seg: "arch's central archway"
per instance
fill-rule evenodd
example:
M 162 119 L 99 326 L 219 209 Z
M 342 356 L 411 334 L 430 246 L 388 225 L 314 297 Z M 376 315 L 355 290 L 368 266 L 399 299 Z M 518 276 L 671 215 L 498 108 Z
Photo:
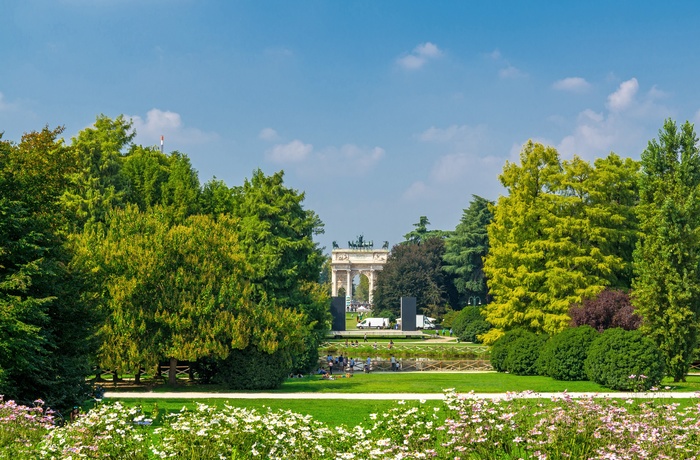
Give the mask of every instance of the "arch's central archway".
M 388 243 L 386 241 L 381 249 L 374 249 L 372 241 L 366 243 L 361 235 L 356 242 L 348 242 L 349 249 L 342 249 L 333 241 L 333 246 L 331 262 L 332 274 L 332 296 L 337 296 L 339 287 L 344 287 L 347 294 L 351 296 L 353 279 L 356 275 L 365 275 L 369 282 L 369 303 L 373 304 L 373 291 L 376 280 L 377 272 L 382 270 L 389 254 Z

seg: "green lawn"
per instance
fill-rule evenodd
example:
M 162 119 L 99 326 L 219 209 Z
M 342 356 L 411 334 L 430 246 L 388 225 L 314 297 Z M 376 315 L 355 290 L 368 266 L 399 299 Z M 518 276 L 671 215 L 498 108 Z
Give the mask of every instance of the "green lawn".
M 272 391 L 274 393 L 296 393 L 300 392 L 325 393 L 339 392 L 348 393 L 439 393 L 448 388 L 453 388 L 458 392 L 496 393 L 509 391 L 518 392 L 529 390 L 537 392 L 556 392 L 566 390 L 570 392 L 608 392 L 609 390 L 597 384 L 586 381 L 572 382 L 558 381 L 548 377 L 534 376 L 518 376 L 493 372 L 475 373 L 422 372 L 374 373 L 366 374 L 357 371 L 352 378 L 340 378 L 330 381 L 321 379 L 318 375 L 309 376 L 299 379 L 287 379 L 280 388 Z M 152 389 L 156 392 L 178 391 L 183 392 L 189 391 L 221 393 L 229 390 L 219 385 L 179 385 L 173 388 L 167 385 L 158 385 Z M 665 380 L 663 384 L 671 387 L 673 391 L 700 391 L 700 375 L 691 375 L 686 382 L 673 383 Z M 108 384 L 105 388 L 110 389 Z
M 153 417 L 153 411 L 156 406 L 158 415 L 155 423 L 156 426 L 165 414 L 179 411 L 184 407 L 192 410 L 199 403 L 217 407 L 229 406 L 256 409 L 264 412 L 269 408 L 274 411 L 287 410 L 304 415 L 310 415 L 315 419 L 333 426 L 344 425 L 350 427 L 358 425 L 365 425 L 371 413 L 382 413 L 397 405 L 397 401 L 385 400 L 315 400 L 281 399 L 232 400 L 210 399 L 197 400 L 175 399 L 162 400 L 158 399 L 125 399 L 121 402 L 130 407 L 140 406 L 147 417 Z M 442 407 L 442 401 L 425 401 L 425 405 L 431 407 Z M 416 401 L 407 401 L 407 405 L 417 405 L 422 403 Z

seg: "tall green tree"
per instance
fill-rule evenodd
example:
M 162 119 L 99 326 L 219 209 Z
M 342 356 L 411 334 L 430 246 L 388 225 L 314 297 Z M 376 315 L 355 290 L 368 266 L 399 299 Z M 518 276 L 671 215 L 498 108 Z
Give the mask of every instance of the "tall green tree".
M 304 313 L 313 332 L 308 336 L 306 353 L 299 357 L 295 365 L 300 369 L 309 369 L 317 363 L 319 346 L 330 326 L 329 298 L 324 289 L 318 282 L 325 258 L 312 237 L 323 232 L 323 224 L 314 212 L 303 208 L 304 194 L 284 186 L 283 171 L 267 176 L 259 169 L 254 171 L 250 180 L 246 179 L 243 186 L 235 189 L 233 214 L 239 219 L 237 227 L 240 245 L 251 268 L 250 278 L 256 300 L 265 297 L 277 305 Z
M 603 178 L 615 177 L 635 182 L 635 166 L 620 161 L 613 153 L 596 168 L 576 156 L 570 161 L 561 162 L 555 149 L 530 142 L 522 150 L 520 165 L 507 163 L 500 178 L 509 194 L 500 198 L 495 208 L 493 221 L 488 229 L 490 247 L 484 267 L 494 301 L 485 307 L 485 318 L 496 327 L 483 338 L 487 342 L 493 342 L 505 331 L 517 327 L 552 334 L 564 329 L 569 323 L 568 310 L 570 305 L 595 296 L 609 285 L 623 286 L 629 279 L 629 248 L 634 238 L 636 221 L 626 222 L 631 208 L 615 202 L 623 194 L 634 196 L 634 187 L 630 190 L 611 190 Z
M 107 310 L 107 319 L 101 331 L 103 340 L 99 360 L 105 367 L 136 372 L 142 367 L 154 367 L 164 360 L 170 360 L 170 382 L 174 383 L 177 360 L 194 361 L 203 357 L 224 359 L 234 350 L 242 350 L 250 346 L 269 353 L 282 349 L 289 354 L 301 351 L 306 326 L 302 324 L 303 315 L 277 306 L 264 297 L 254 300 L 248 281 L 249 268 L 238 243 L 235 219 L 223 215 L 216 220 L 208 216 L 192 216 L 179 224 L 165 208 L 157 207 L 145 214 L 130 204 L 126 209 L 111 211 L 105 224 L 87 224 L 81 245 L 84 264 L 101 275 L 102 294 Z
M 446 236 L 446 232 L 439 230 L 427 230 L 430 223 L 426 216 L 420 216 L 419 221 L 413 225 L 414 229 L 410 232 L 404 235 L 405 239 L 404 244 L 418 244 L 430 238 L 441 237 Z
M 400 297 L 416 297 L 417 308 L 424 314 L 434 315 L 443 311 L 445 306 L 450 304 L 454 298 L 455 290 L 450 276 L 443 269 L 444 242 L 442 238 L 430 238 L 419 244 L 399 244 L 393 247 L 384 267 L 378 274 L 377 281 L 374 292 L 374 307 L 375 311 L 388 310 L 400 317 Z
M 138 205 L 139 209 L 143 211 L 159 204 L 163 204 L 163 188 L 168 181 L 170 170 L 170 162 L 167 156 L 155 148 L 137 145 L 132 147 L 129 153 L 123 160 L 122 172 L 128 181 L 127 194 L 126 200 L 130 203 Z
M 86 382 L 95 349 L 92 338 L 97 320 L 94 307 L 81 292 L 86 286 L 85 275 L 70 268 L 71 253 L 66 250 L 65 238 L 67 222 L 61 210 L 60 199 L 75 165 L 73 154 L 58 138 L 63 128 L 26 133 L 18 145 L 0 141 L 0 287 L 0 390 L 7 398 L 25 402 L 41 397 L 54 407 L 64 408 L 82 401 L 88 393 Z
M 163 187 L 163 204 L 169 208 L 176 218 L 181 221 L 189 216 L 200 212 L 200 197 L 201 191 L 197 172 L 193 168 L 189 159 L 186 155 L 179 152 L 173 152 L 168 156 L 169 164 L 169 173 L 167 181 Z
M 477 297 L 486 304 L 488 297 L 488 290 L 483 269 L 483 259 L 488 252 L 489 246 L 487 228 L 493 217 L 491 209 L 493 203 L 481 197 L 474 195 L 468 209 L 464 210 L 461 220 L 454 231 L 445 239 L 445 249 L 443 269 L 449 274 L 453 276 L 455 288 L 459 294 L 458 306 L 466 305 L 471 297 Z
M 659 132 L 659 138 L 651 140 L 641 157 L 642 171 L 640 186 L 640 203 L 637 209 L 640 222 L 640 237 L 635 253 L 635 273 L 633 302 L 643 319 L 642 331 L 655 341 L 665 356 L 667 373 L 676 381 L 684 380 L 690 366 L 693 352 L 698 340 L 700 304 L 700 199 L 698 188 L 700 184 L 700 158 L 697 138 L 693 125 L 687 122 L 679 129 L 670 118 Z
M 123 156 L 127 153 L 135 135 L 131 122 L 120 116 L 113 120 L 101 114 L 93 126 L 82 130 L 72 141 L 71 147 L 75 150 L 77 157 L 77 170 L 70 177 L 71 183 L 62 198 L 64 206 L 74 220 L 73 230 L 78 232 L 86 222 L 102 221 L 111 208 L 124 205 L 127 192 L 128 182 L 122 172 Z

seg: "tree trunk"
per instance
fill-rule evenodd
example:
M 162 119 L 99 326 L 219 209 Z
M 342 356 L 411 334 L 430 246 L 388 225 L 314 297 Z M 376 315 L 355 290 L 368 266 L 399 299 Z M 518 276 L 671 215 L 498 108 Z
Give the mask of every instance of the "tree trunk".
M 140 380 L 141 372 L 142 374 L 141 366 L 139 366 L 137 372 L 136 370 L 134 382 L 137 386 L 138 385 L 141 383 Z
M 177 375 L 177 364 L 178 360 L 175 358 L 170 358 L 170 364 L 168 378 L 168 382 L 170 385 L 174 385 L 178 382 L 176 381 Z

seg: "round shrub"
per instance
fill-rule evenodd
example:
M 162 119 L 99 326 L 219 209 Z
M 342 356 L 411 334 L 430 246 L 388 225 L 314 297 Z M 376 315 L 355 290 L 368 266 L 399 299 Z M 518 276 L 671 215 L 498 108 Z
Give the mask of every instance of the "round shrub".
M 652 340 L 644 336 L 637 330 L 629 331 L 618 328 L 606 330 L 592 342 L 585 363 L 585 372 L 590 380 L 612 389 L 625 391 L 636 390 L 647 390 L 659 384 L 664 374 L 664 360 L 661 352 Z
M 505 363 L 508 356 L 509 348 L 510 344 L 527 333 L 527 331 L 523 329 L 515 329 L 505 333 L 502 337 L 495 341 L 492 346 L 490 352 L 490 361 L 493 368 L 499 372 L 506 372 Z
M 468 342 L 480 343 L 478 336 L 487 332 L 491 329 L 491 325 L 486 321 L 481 314 L 481 307 L 477 306 L 467 306 L 460 310 L 452 323 L 452 328 L 454 333 L 461 341 Z
M 587 379 L 584 365 L 591 343 L 598 337 L 598 333 L 588 325 L 567 329 L 549 339 L 545 345 L 540 356 L 539 369 L 541 374 L 549 376 L 557 380 L 572 381 Z
M 525 332 L 522 336 L 512 341 L 508 346 L 508 354 L 505 360 L 504 366 L 507 372 L 517 375 L 538 375 L 538 360 L 543 347 L 546 340 L 546 336 L 537 334 L 530 332 Z
M 229 389 L 240 390 L 262 390 L 278 388 L 288 375 L 291 369 L 291 360 L 288 354 L 280 351 L 270 354 L 263 352 L 251 346 L 241 350 L 233 350 L 227 359 L 219 363 L 218 370 L 215 380 L 226 385 Z

